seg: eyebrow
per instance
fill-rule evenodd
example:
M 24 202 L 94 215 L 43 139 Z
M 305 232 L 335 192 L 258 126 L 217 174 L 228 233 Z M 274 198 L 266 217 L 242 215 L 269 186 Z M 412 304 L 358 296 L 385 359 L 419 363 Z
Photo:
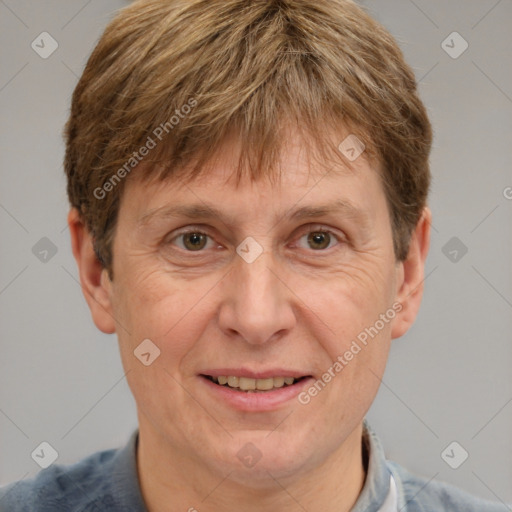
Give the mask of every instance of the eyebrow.
M 205 203 L 199 203 L 195 204 L 163 206 L 149 211 L 145 213 L 138 219 L 137 223 L 142 226 L 147 224 L 154 219 L 181 218 L 187 218 L 196 220 L 201 219 L 218 219 L 227 224 L 233 224 L 237 216 L 226 214 L 213 205 Z M 300 207 L 289 211 L 283 215 L 281 220 L 298 220 L 323 217 L 334 214 L 339 214 L 346 218 L 351 218 L 361 223 L 364 227 L 368 227 L 370 220 L 370 216 L 366 211 L 359 208 L 351 202 L 340 199 L 329 203 L 321 205 L 309 205 Z

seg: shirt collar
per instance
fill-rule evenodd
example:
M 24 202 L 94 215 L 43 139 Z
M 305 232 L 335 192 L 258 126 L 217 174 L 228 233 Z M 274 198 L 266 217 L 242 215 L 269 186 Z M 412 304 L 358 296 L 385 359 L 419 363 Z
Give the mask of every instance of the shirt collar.
M 113 461 L 113 470 L 111 475 L 112 481 L 112 490 L 114 499 L 120 506 L 119 510 L 134 512 L 138 512 L 147 511 L 141 492 L 137 469 L 137 450 L 139 429 L 132 433 L 128 442 L 125 447 L 118 451 Z
M 362 490 L 351 512 L 378 512 L 381 506 L 385 501 L 390 489 L 390 478 L 391 474 L 387 467 L 384 451 L 380 441 L 365 419 L 363 423 L 363 434 L 362 438 L 363 448 L 363 457 L 365 453 L 368 460 L 367 472 L 365 482 Z
M 365 419 L 363 423 L 363 434 L 362 438 L 363 448 L 363 455 L 368 461 L 367 472 L 363 488 L 351 512 L 378 512 L 382 504 L 386 500 L 390 487 L 390 472 L 387 467 L 384 452 L 380 441 Z M 123 510 L 146 511 L 140 487 L 137 471 L 136 453 L 139 433 L 138 429 L 132 433 L 126 446 L 117 453 L 113 461 L 114 467 L 112 474 L 113 491 L 115 500 L 123 505 Z

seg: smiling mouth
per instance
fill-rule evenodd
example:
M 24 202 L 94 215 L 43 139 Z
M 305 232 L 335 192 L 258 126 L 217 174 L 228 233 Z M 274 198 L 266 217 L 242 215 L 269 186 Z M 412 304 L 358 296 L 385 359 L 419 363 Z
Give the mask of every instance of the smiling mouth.
M 202 375 L 203 377 L 222 387 L 227 387 L 237 391 L 249 393 L 267 392 L 282 388 L 289 387 L 309 377 L 310 376 L 305 376 L 297 378 L 289 377 L 274 377 L 259 379 L 245 377 L 229 376 L 221 376 L 215 377 L 207 375 Z

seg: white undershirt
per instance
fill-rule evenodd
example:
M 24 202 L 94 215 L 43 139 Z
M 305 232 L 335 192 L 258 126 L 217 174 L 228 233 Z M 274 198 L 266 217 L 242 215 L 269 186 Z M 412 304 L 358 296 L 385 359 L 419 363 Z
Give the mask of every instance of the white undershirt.
M 388 494 L 386 498 L 377 512 L 397 512 L 398 508 L 397 491 L 396 483 L 392 475 L 390 475 L 390 485 Z

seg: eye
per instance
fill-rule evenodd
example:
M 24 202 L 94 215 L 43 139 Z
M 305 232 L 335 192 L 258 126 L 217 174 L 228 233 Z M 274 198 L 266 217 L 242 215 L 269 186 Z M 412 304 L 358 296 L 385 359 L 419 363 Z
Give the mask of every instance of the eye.
M 342 242 L 343 239 L 330 230 L 322 229 L 314 226 L 309 228 L 307 232 L 301 236 L 299 240 L 306 239 L 307 248 L 311 249 L 315 251 L 323 251 L 327 249 L 332 248 L 332 243 L 338 242 Z
M 181 249 L 190 252 L 201 252 L 207 245 L 208 240 L 210 237 L 209 235 L 203 232 L 196 229 L 191 230 L 183 231 L 170 240 L 170 242 L 177 241 L 181 241 L 183 245 L 177 244 Z
M 168 243 L 175 243 L 181 249 L 187 252 L 204 252 L 204 249 L 212 248 L 212 244 L 215 245 L 211 236 L 200 229 L 192 228 L 177 233 Z M 301 248 L 317 251 L 324 251 L 333 247 L 337 242 L 340 243 L 344 241 L 342 237 L 337 235 L 332 231 L 316 226 L 312 226 L 298 240 L 306 239 L 307 246 Z M 210 241 L 210 246 L 207 245 Z

